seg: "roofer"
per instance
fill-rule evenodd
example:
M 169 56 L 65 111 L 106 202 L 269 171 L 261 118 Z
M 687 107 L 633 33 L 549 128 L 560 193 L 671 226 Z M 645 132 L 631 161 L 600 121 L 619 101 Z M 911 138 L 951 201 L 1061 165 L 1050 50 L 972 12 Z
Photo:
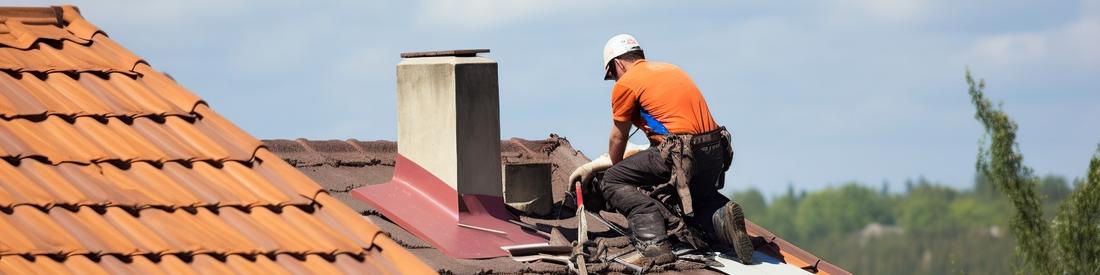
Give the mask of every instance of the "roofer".
M 611 209 L 620 212 L 627 217 L 636 247 L 646 258 L 656 263 L 674 261 L 670 241 L 676 241 L 702 250 L 712 243 L 733 249 L 742 263 L 750 264 L 753 247 L 746 233 L 743 213 L 740 206 L 719 193 L 733 155 L 728 131 L 715 122 L 701 93 L 689 76 L 676 65 L 647 60 L 637 40 L 627 33 L 611 37 L 604 47 L 603 60 L 606 80 L 616 80 L 611 92 L 612 122 L 608 154 L 575 170 L 569 182 L 584 184 L 585 193 L 598 193 Z M 624 157 L 629 131 L 632 125 L 644 131 L 652 146 Z M 602 179 L 593 181 L 594 173 L 606 169 Z

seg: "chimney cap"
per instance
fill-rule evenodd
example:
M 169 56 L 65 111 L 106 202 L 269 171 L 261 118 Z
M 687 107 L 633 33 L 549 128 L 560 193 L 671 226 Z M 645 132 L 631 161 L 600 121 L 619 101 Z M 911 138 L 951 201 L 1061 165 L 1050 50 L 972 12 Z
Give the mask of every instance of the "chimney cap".
M 400 56 L 402 58 L 409 58 L 432 57 L 454 56 L 457 57 L 472 57 L 477 56 L 478 53 L 487 53 L 491 51 L 488 49 L 461 49 L 459 50 L 428 51 L 420 52 L 409 52 L 401 53 Z

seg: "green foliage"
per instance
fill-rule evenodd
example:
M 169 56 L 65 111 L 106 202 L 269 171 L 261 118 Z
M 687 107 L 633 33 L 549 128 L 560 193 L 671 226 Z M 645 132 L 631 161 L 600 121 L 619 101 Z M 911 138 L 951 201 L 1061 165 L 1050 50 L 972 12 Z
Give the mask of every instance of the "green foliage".
M 1004 196 L 998 191 L 994 185 L 985 175 L 981 173 L 976 173 L 974 181 L 974 191 L 976 196 L 987 199 L 1000 198 Z
M 952 202 L 957 195 L 956 191 L 946 187 L 934 185 L 924 182 L 914 187 L 909 193 L 907 197 L 901 200 L 897 216 L 899 225 L 909 232 L 920 233 L 930 233 L 947 232 L 953 229 L 956 224 L 944 213 L 950 213 Z
M 758 190 L 754 188 L 751 188 L 747 190 L 733 193 L 730 197 L 732 200 L 740 204 L 745 214 L 752 216 L 762 215 L 766 207 L 766 202 L 762 193 Z
M 976 83 L 967 70 L 966 77 L 972 102 L 976 108 L 975 118 L 985 127 L 986 136 L 990 139 L 987 149 L 984 145 L 979 149 L 977 170 L 987 178 L 1003 193 L 1007 196 L 1015 210 L 1009 226 L 1016 236 L 1019 244 L 1016 248 L 1017 253 L 1023 256 L 1023 263 L 1019 271 L 1023 273 L 1038 274 L 1049 272 L 1055 268 L 1049 253 L 1051 249 L 1048 226 L 1040 206 L 1040 198 L 1036 189 L 1039 179 L 1033 175 L 1031 169 L 1023 165 L 1023 156 L 1017 151 L 1016 136 L 1017 126 L 1002 109 L 993 106 L 984 96 L 985 80 Z
M 855 183 L 809 192 L 797 192 L 791 189 L 784 194 L 774 197 L 762 207 L 758 206 L 763 195 L 752 189 L 732 193 L 731 198 L 744 206 L 749 219 L 815 255 L 857 274 L 1002 274 L 1011 272 L 1012 240 L 1005 230 L 1008 218 L 1007 202 L 1001 197 L 979 195 L 976 191 L 959 191 L 918 178 L 906 193 L 894 194 Z
M 985 200 L 975 196 L 967 196 L 954 200 L 948 207 L 948 215 L 947 219 L 953 223 L 956 228 L 976 228 L 987 227 L 993 225 L 1002 225 L 1007 223 L 1007 218 L 1004 214 L 1004 209 L 1010 207 L 1002 200 Z
M 1091 160 L 1086 180 L 1073 191 L 1062 206 L 1055 223 L 1055 236 L 1061 256 L 1060 260 L 1066 274 L 1095 274 L 1100 273 L 1100 147 L 1097 152 Z
M 1050 220 L 1054 218 L 1056 214 L 1060 211 L 1059 203 L 1065 199 L 1072 191 L 1065 177 L 1054 175 L 1046 175 L 1040 179 L 1039 187 L 1038 188 L 1042 197 L 1041 196 L 1043 215 L 1044 219 Z
M 1008 198 L 1015 210 L 1010 222 L 1012 231 L 1017 237 L 1016 251 L 1024 260 L 1018 272 L 1032 274 L 1100 274 L 1100 189 L 1100 155 L 1095 155 L 1092 159 L 1086 180 L 1070 192 L 1064 177 L 1049 176 L 1039 179 L 1032 174 L 1032 170 L 1022 164 L 1023 157 L 1018 151 L 1015 141 L 1017 126 L 1001 108 L 994 108 L 984 96 L 984 80 L 976 84 L 968 71 L 966 76 L 972 101 L 977 110 L 976 117 L 983 125 L 990 140 L 989 147 L 980 149 L 977 165 L 977 170 Z M 1067 197 L 1053 223 L 1049 222 L 1042 208 L 1051 209 L 1062 197 Z M 1042 190 L 1041 198 L 1036 190 Z
M 801 239 L 812 238 L 817 232 L 849 232 L 859 229 L 872 222 L 885 222 L 890 215 L 880 193 L 864 186 L 853 183 L 849 183 L 837 188 L 830 188 L 807 195 L 799 205 L 794 220 L 797 230 L 797 236 Z
M 1046 175 L 1041 179 L 1039 188 L 1044 200 L 1044 204 L 1054 201 L 1061 201 L 1066 198 L 1072 190 L 1071 189 L 1065 177 L 1054 175 Z
M 794 193 L 793 188 L 789 188 L 787 194 L 774 199 L 768 206 L 762 215 L 755 215 L 752 213 L 745 213 L 749 217 L 756 217 L 752 219 L 762 225 L 766 224 L 768 229 L 774 233 L 789 236 L 787 241 L 798 241 L 799 239 L 794 234 L 797 230 L 794 221 L 791 217 L 795 217 L 799 206 L 800 200 Z
M 857 274 L 1003 274 L 1013 272 L 1028 274 L 1100 274 L 1100 146 L 1092 159 L 1085 179 L 1075 179 L 1071 189 L 1065 177 L 1049 175 L 1040 178 L 1024 165 L 1015 141 L 1017 126 L 1004 111 L 990 103 L 983 94 L 984 82 L 976 83 L 967 71 L 970 96 L 977 110 L 975 117 L 985 127 L 986 133 L 979 151 L 976 176 L 971 190 L 955 190 L 922 178 L 905 182 L 905 192 L 891 195 L 886 185 L 873 189 L 862 184 L 850 183 L 811 192 L 797 191 L 791 187 L 783 194 L 766 201 L 759 191 L 752 189 L 732 194 L 732 198 L 744 206 L 748 218 L 779 236 L 824 259 Z

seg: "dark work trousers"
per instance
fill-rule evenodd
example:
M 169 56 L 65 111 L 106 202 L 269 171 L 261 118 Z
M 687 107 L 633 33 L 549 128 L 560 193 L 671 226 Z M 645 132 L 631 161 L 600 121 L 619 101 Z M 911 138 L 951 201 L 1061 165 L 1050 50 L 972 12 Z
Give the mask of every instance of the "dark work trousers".
M 629 217 L 639 214 L 654 213 L 661 213 L 662 204 L 637 187 L 644 186 L 655 186 L 670 181 L 670 164 L 661 156 L 657 148 L 651 147 L 619 162 L 607 170 L 598 188 L 609 206 L 614 210 Z M 715 142 L 693 145 L 693 173 L 688 186 L 692 197 L 695 218 L 685 221 L 703 231 L 709 236 L 713 236 L 713 231 L 711 215 L 730 200 L 719 193 L 716 187 L 717 182 L 722 173 L 724 151 L 720 140 Z

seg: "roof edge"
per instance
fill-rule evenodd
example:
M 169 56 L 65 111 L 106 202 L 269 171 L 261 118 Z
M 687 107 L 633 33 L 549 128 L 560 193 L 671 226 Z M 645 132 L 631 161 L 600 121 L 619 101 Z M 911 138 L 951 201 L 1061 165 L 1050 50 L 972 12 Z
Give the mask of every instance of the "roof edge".
M 795 258 L 796 266 L 804 270 L 810 271 L 816 274 L 841 275 L 851 275 L 851 273 L 814 255 L 783 239 L 763 227 L 756 224 L 746 219 L 746 226 L 750 234 L 765 238 L 769 242 L 779 247 L 779 252 L 784 258 L 789 257 Z

